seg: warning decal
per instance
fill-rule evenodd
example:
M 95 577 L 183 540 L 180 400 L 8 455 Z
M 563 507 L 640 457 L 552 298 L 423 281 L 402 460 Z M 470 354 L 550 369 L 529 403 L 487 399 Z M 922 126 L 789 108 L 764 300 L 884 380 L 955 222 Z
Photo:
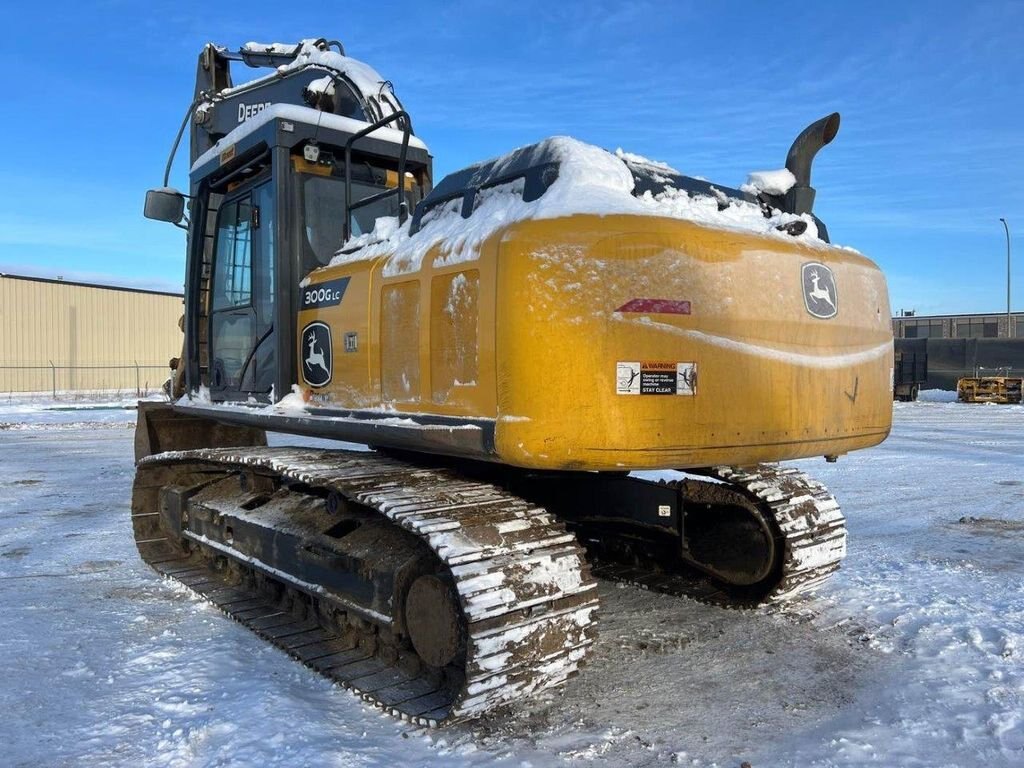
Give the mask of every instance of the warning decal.
M 696 394 L 697 380 L 697 367 L 695 362 L 639 361 L 641 362 L 617 362 L 616 367 L 616 393 L 622 395 L 682 395 L 691 396 Z

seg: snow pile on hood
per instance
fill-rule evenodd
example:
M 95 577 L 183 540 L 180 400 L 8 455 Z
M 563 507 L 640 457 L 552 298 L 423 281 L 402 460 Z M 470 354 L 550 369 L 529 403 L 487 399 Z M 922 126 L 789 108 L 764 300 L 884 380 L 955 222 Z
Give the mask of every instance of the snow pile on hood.
M 775 170 L 750 172 L 746 183 L 741 186 L 742 191 L 756 195 L 760 193 L 771 195 L 785 195 L 796 183 L 796 179 L 792 172 L 785 168 Z
M 641 165 L 675 174 L 680 174 L 677 170 L 668 164 L 661 161 L 652 160 L 643 156 L 617 148 L 614 153 L 616 157 L 625 162 L 637 165 Z
M 349 239 L 345 246 L 346 250 L 365 247 L 387 241 L 395 235 L 399 229 L 399 221 L 397 216 L 376 217 L 373 229 L 367 232 Z M 304 280 L 301 284 L 304 288 L 306 284 Z
M 527 203 L 522 199 L 523 179 L 479 191 L 471 218 L 461 218 L 462 199 L 455 199 L 436 206 L 423 216 L 418 233 L 409 235 L 409 222 L 398 228 L 388 221 L 388 232 L 353 239 L 331 262 L 331 266 L 385 256 L 384 276 L 417 272 L 430 249 L 441 247 L 433 266 L 444 266 L 477 259 L 482 242 L 502 228 L 523 220 L 560 218 L 580 214 L 605 216 L 620 214 L 663 217 L 689 221 L 721 229 L 756 233 L 823 247 L 813 217 L 776 211 L 767 219 L 759 205 L 726 197 L 729 207 L 719 211 L 720 196 L 690 197 L 685 191 L 669 188 L 660 194 L 633 195 L 634 178 L 625 161 L 628 157 L 671 172 L 671 167 L 621 152 L 616 154 L 569 137 L 553 137 L 543 141 L 543 151 L 555 156 L 560 164 L 558 177 L 539 199 Z M 805 234 L 795 237 L 776 228 L 797 219 L 807 222 Z M 495 175 L 500 175 L 500 165 L 510 154 L 496 160 Z

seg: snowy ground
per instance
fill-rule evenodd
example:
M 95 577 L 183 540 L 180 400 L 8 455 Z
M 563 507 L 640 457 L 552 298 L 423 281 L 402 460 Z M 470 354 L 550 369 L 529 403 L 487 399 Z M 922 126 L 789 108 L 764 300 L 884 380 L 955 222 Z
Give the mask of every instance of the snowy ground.
M 1024 765 L 1024 407 L 923 402 L 897 405 L 893 436 L 880 447 L 844 458 L 837 464 L 800 462 L 835 491 L 849 517 L 850 555 L 843 569 L 818 595 L 782 612 L 733 612 L 604 583 L 600 639 L 591 662 L 563 693 L 519 712 L 433 733 L 390 720 L 293 661 L 173 583 L 161 580 L 137 559 L 127 518 L 132 465 L 132 410 L 46 410 L 38 403 L 0 404 L 0 737 L 5 765 L 546 766 L 585 762 L 622 766 L 672 764 L 711 766 L 903 765 L 920 766 Z

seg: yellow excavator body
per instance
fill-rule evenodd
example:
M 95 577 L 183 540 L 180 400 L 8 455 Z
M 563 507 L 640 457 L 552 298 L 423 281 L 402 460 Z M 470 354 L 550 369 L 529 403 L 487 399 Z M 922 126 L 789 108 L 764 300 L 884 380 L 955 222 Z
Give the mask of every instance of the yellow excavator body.
M 812 160 L 839 130 L 837 112 L 808 125 L 791 144 L 784 169 L 756 173 L 738 190 L 682 174 L 663 163 L 557 136 L 449 174 L 433 185 L 432 158 L 387 81 L 327 37 L 286 45 L 204 46 L 189 114 L 191 163 L 182 355 L 169 403 L 140 402 L 131 519 L 139 554 L 158 571 L 177 579 L 292 656 L 386 711 L 426 726 L 464 721 L 566 685 L 593 645 L 601 578 L 735 608 L 783 602 L 816 589 L 841 566 L 847 539 L 843 512 L 825 487 L 780 460 L 841 454 L 881 442 L 890 430 L 893 354 L 886 283 L 875 264 L 852 250 L 831 246 L 826 224 L 813 214 Z M 170 160 L 162 187 L 146 192 L 145 216 L 184 227 L 186 196 L 168 187 Z M 267 446 L 267 431 L 362 444 L 378 450 Z M 235 85 L 231 63 L 273 72 Z M 686 469 L 643 478 L 641 469 Z
M 658 217 L 580 215 L 515 223 L 491 233 L 470 260 L 454 259 L 435 246 L 413 270 L 389 275 L 389 253 L 312 272 L 304 291 L 348 277 L 344 300 L 335 306 L 302 311 L 297 328 L 319 321 L 330 327 L 335 365 L 331 382 L 322 387 L 305 387 L 310 405 L 394 410 L 397 419 L 406 414 L 494 420 L 495 460 L 515 466 L 543 469 L 608 470 L 736 465 L 843 453 L 882 442 L 891 427 L 892 340 L 886 282 L 875 264 L 855 251 Z M 815 271 L 832 277 L 811 299 L 803 275 Z M 299 370 L 306 353 L 299 338 Z

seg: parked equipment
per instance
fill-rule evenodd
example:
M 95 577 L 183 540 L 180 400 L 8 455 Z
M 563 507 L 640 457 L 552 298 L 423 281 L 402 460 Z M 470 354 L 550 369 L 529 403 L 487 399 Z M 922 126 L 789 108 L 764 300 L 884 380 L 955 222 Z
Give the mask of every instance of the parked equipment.
M 388 82 L 326 39 L 290 46 L 249 44 L 236 53 L 208 44 L 200 56 L 195 100 L 189 112 L 192 152 L 183 352 L 171 405 L 140 404 L 132 523 L 141 555 L 292 655 L 391 712 L 429 725 L 461 720 L 562 684 L 577 670 L 593 640 L 598 578 L 612 578 L 728 606 L 778 602 L 813 588 L 838 568 L 846 543 L 844 518 L 829 491 L 797 470 L 764 463 L 813 456 L 834 457 L 881 442 L 890 431 L 892 339 L 885 282 L 875 264 L 852 250 L 834 248 L 812 211 L 811 160 L 839 129 L 837 113 L 810 125 L 795 141 L 786 162 L 795 184 L 761 191 L 714 185 L 640 158 L 557 137 L 451 174 L 432 188 L 431 158 Z M 266 430 L 373 445 L 375 450 L 266 447 Z M 180 223 L 185 205 L 165 186 L 147 194 L 146 216 Z M 230 61 L 275 68 L 264 77 L 233 88 Z M 688 470 L 659 480 L 635 477 L 630 470 Z
M 917 401 L 921 385 L 928 379 L 928 356 L 926 351 L 921 350 L 907 351 L 898 349 L 895 351 L 893 384 L 893 399 L 904 402 Z
M 984 403 L 1017 404 L 1022 403 L 1022 389 L 1024 389 L 1024 377 L 997 376 L 979 376 L 959 378 L 957 385 L 958 401 L 966 403 Z

